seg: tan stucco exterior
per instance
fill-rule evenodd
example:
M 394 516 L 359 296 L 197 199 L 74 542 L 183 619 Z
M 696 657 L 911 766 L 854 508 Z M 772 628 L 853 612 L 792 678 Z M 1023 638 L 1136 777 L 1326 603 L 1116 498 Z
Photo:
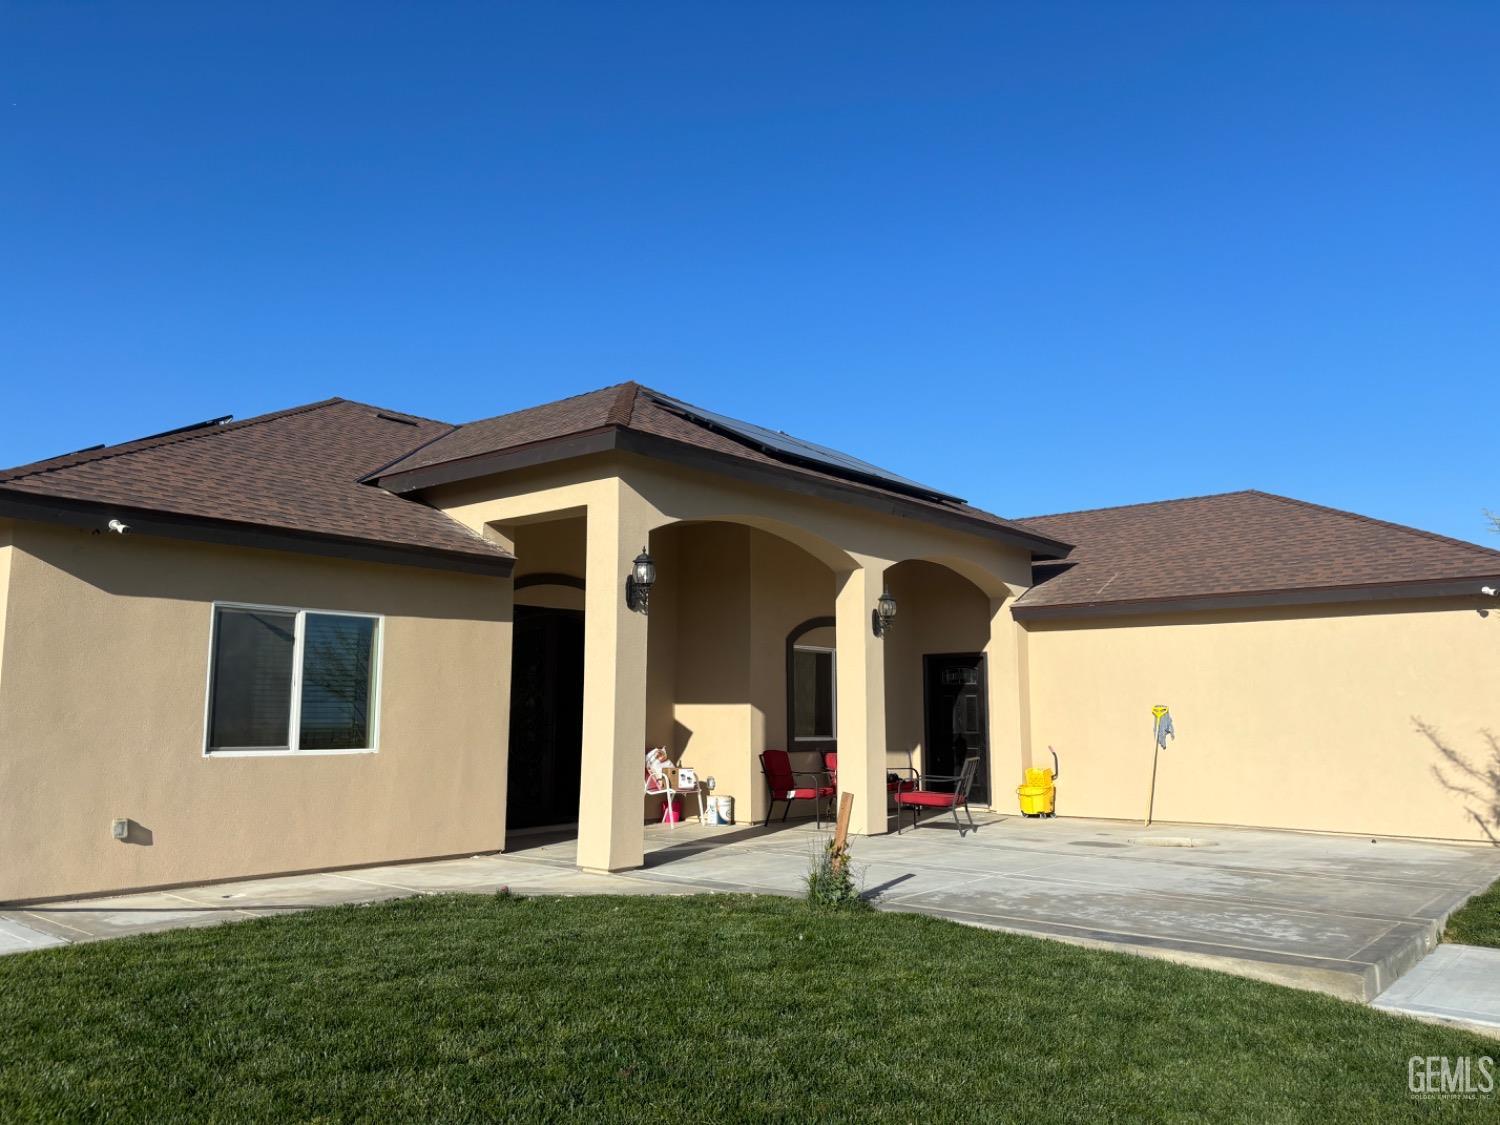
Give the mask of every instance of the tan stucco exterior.
M 1062 815 L 1130 819 L 1144 816 L 1150 781 L 1153 704 L 1169 705 L 1180 735 L 1161 754 L 1155 801 L 1156 819 L 1464 840 L 1486 840 L 1500 825 L 1481 826 L 1473 814 L 1487 806 L 1446 787 L 1433 770 L 1461 780 L 1414 725 L 1418 719 L 1438 729 L 1454 748 L 1482 766 L 1483 730 L 1500 730 L 1500 619 L 1452 600 L 1117 619 L 1107 623 L 1032 624 L 1026 633 L 1031 743 L 1040 758 L 1050 743 L 1062 757 L 1058 810 Z
M 6 520 L 0 520 L 0 685 L 3 685 L 4 670 L 5 626 L 10 589 L 10 576 L 13 553 L 14 524 Z
M 516 554 L 515 580 L 0 520 L 0 902 L 500 849 L 504 847 L 513 604 L 584 611 L 583 732 L 577 862 L 590 870 L 622 871 L 642 862 L 645 821 L 660 811 L 642 792 L 642 750 L 658 745 L 715 779 L 746 822 L 767 812 L 758 754 L 787 745 L 787 639 L 798 627 L 830 618 L 802 640 L 835 649 L 840 788 L 854 796 L 854 832 L 886 831 L 886 769 L 924 763 L 923 657 L 941 653 L 984 653 L 992 804 L 1009 811 L 1023 766 L 1061 754 L 1060 814 L 1128 819 L 1144 815 L 1151 767 L 1150 706 L 1170 704 L 1182 735 L 1162 754 L 1153 812 L 1157 819 L 1472 840 L 1500 830 L 1432 772 L 1444 761 L 1413 723 L 1421 719 L 1478 760 L 1481 729 L 1500 729 L 1500 620 L 1456 600 L 1018 623 L 1013 613 L 1031 578 L 1028 552 L 992 535 L 697 470 L 611 451 L 430 489 L 424 499 Z M 217 601 L 384 614 L 379 751 L 361 754 L 226 757 L 203 754 L 212 605 Z M 649 617 L 626 604 L 625 577 L 643 545 L 658 563 Z M 877 597 L 888 587 L 900 606 L 894 631 L 878 637 L 870 624 Z M 129 842 L 110 838 L 115 817 L 134 822 Z
M 15 525 L 13 545 L 0 549 L 5 615 L 0 687 L 0 901 L 498 849 L 503 842 L 510 602 L 509 581 L 278 553 L 198 545 L 134 535 L 104 535 L 28 522 Z M 365 755 L 205 757 L 205 700 L 212 603 L 216 600 L 385 614 L 379 752 Z M 129 843 L 111 838 L 111 821 L 119 816 L 133 821 Z

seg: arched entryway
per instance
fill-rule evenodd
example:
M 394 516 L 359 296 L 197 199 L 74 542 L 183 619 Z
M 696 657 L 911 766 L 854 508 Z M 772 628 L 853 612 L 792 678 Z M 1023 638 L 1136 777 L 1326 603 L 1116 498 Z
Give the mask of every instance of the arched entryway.
M 832 666 L 835 571 L 803 547 L 761 525 L 728 519 L 679 522 L 654 530 L 650 541 L 658 572 L 649 621 L 646 724 L 648 741 L 715 782 L 715 794 L 734 797 L 737 821 L 757 821 L 765 817 L 767 797 L 758 755 L 768 748 L 791 750 L 799 768 L 818 768 L 820 752 L 836 735 L 828 674 Z M 824 694 L 815 701 L 804 695 L 803 705 L 824 708 L 810 717 L 802 738 L 796 734 L 797 699 L 788 687 L 796 662 L 789 638 L 795 634 L 809 659 L 823 661 Z M 792 811 L 793 817 L 813 812 L 799 803 Z
M 511 532 L 518 563 L 513 582 L 513 619 L 506 805 L 506 829 L 513 848 L 515 838 L 545 833 L 572 833 L 578 822 L 581 778 L 584 654 L 584 558 L 587 524 L 582 514 L 520 525 Z
M 893 760 L 931 774 L 957 774 L 968 756 L 978 756 L 982 762 L 970 796 L 975 804 L 991 804 L 994 791 L 985 651 L 990 637 L 990 600 L 983 590 L 947 565 L 913 558 L 886 569 L 886 584 L 899 605 L 895 626 L 885 638 L 886 726 L 888 756 Z

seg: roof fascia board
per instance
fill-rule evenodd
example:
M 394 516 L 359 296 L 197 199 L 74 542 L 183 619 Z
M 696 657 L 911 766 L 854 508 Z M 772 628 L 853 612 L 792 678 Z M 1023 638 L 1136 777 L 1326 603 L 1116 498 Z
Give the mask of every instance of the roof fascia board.
M 1012 615 L 1019 620 L 1091 619 L 1165 613 L 1181 613 L 1205 610 L 1339 604 L 1431 598 L 1480 597 L 1479 584 L 1495 576 L 1477 575 L 1472 578 L 1336 587 L 1311 588 L 1231 594 L 1148 599 L 1113 603 L 1109 602 L 1026 605 L 1023 599 L 1012 606 Z
M 985 520 L 925 505 L 896 495 L 878 494 L 842 482 L 789 474 L 780 469 L 638 431 L 621 431 L 623 450 L 693 468 L 702 468 L 742 481 L 860 507 L 882 514 L 909 518 L 972 534 L 979 534 L 1043 555 L 1065 554 L 1072 546 L 1047 538 L 992 524 Z
M 1044 556 L 1064 555 L 1072 546 L 1049 538 L 1003 527 L 957 512 L 948 512 L 899 497 L 878 494 L 840 482 L 810 478 L 707 449 L 630 429 L 612 427 L 546 440 L 515 448 L 387 475 L 373 482 L 399 494 L 599 452 L 620 451 L 723 475 L 744 482 L 848 504 L 883 514 L 915 519 L 972 534 L 980 534 Z
M 409 566 L 497 577 L 510 577 L 516 561 L 508 557 L 488 558 L 431 548 L 409 547 L 363 541 L 155 511 L 126 506 L 42 496 L 30 496 L 0 489 L 0 517 L 63 525 L 103 532 L 109 519 L 119 519 L 129 526 L 129 533 L 246 548 L 284 551 L 354 561 Z

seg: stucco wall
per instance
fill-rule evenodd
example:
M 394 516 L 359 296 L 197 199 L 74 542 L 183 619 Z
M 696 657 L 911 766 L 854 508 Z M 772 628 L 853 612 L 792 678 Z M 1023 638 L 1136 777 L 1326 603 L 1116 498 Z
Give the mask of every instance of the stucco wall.
M 14 526 L 11 521 L 0 520 L 0 684 L 3 684 L 4 670 L 5 627 L 9 595 L 11 562 L 13 555 L 13 544 Z
M 1460 774 L 1413 725 L 1417 718 L 1439 729 L 1452 747 L 1480 766 L 1487 749 L 1481 730 L 1500 730 L 1500 616 L 1446 603 L 1390 603 L 1325 610 L 1270 610 L 1128 620 L 1113 624 L 1033 624 L 1027 629 L 1032 754 L 1041 762 L 1050 743 L 1062 757 L 1058 812 L 1065 815 L 1137 819 L 1146 808 L 1152 745 L 1150 707 L 1168 704 L 1181 735 L 1161 753 L 1155 808 L 1157 819 L 1470 840 L 1486 838 L 1472 814 L 1500 802 L 1492 779 L 1474 800 L 1452 790 L 1433 774 L 1436 766 L 1454 783 Z
M 523 525 L 513 529 L 510 547 L 516 557 L 514 578 L 522 586 L 515 591 L 515 604 L 584 611 L 584 590 L 580 587 L 560 583 L 526 584 L 522 580 L 539 576 L 562 576 L 582 581 L 584 577 L 587 523 L 583 515 Z
M 658 683 L 664 692 L 666 674 L 675 676 L 671 692 L 672 725 L 667 745 L 675 757 L 717 780 L 720 791 L 744 799 L 752 708 L 749 682 L 751 615 L 749 529 L 729 524 L 710 524 L 661 530 L 652 537 L 673 542 L 674 573 L 657 581 L 669 588 L 670 607 L 666 621 L 675 626 L 674 659 L 667 665 L 664 646 L 650 651 L 648 670 L 660 669 Z
M 0 901 L 497 849 L 503 844 L 510 598 L 509 581 L 253 550 L 232 550 L 140 536 L 103 536 L 37 524 L 17 524 L 11 559 L 0 720 Z M 278 757 L 206 757 L 202 754 L 211 609 L 214 599 L 386 614 L 378 754 Z M 136 843 L 118 843 L 109 834 L 115 816 L 137 822 Z

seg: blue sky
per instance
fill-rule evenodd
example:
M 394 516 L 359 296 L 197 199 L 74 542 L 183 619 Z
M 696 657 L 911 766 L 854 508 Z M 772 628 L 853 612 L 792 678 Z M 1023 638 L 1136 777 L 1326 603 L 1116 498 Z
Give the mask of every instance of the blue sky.
M 241 417 L 335 394 L 459 422 L 628 379 L 853 453 L 1009 516 L 1259 487 L 1493 544 L 1480 509 L 1500 506 L 1495 436 L 1500 344 L 1500 5 L 1489 3 L 722 4 L 20 4 L 0 2 L 0 458 L 6 465 L 232 412 Z

